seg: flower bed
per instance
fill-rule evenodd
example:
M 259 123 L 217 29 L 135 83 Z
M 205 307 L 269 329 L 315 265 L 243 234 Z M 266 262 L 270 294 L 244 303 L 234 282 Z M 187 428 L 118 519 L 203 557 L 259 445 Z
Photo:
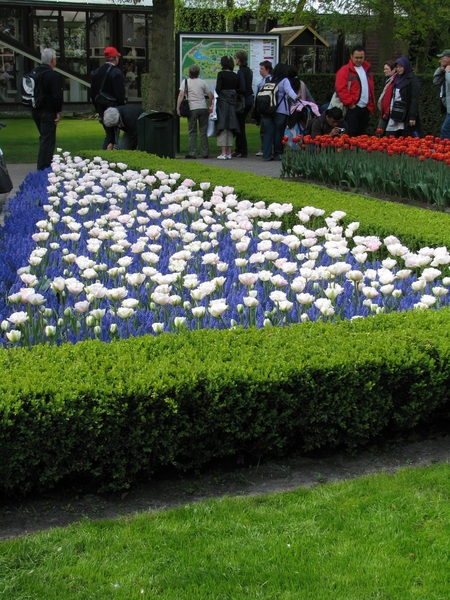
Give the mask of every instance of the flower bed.
M 0 351 L 0 493 L 6 495 L 48 490 L 58 482 L 76 481 L 77 489 L 120 490 L 169 466 L 181 469 L 195 468 L 224 457 L 261 459 L 319 448 L 345 446 L 352 449 L 382 433 L 408 429 L 437 415 L 447 416 L 450 378 L 449 309 L 417 310 L 346 321 L 308 322 L 288 327 L 237 328 L 224 330 L 185 331 L 180 327 L 177 335 L 148 335 L 105 343 L 93 339 L 76 344 L 40 345 L 30 348 L 13 348 Z M 406 237 L 418 247 L 407 256 L 431 258 L 429 264 L 415 267 L 415 282 L 430 289 L 414 292 L 421 296 L 437 285 L 428 279 L 427 269 L 439 269 L 445 277 L 447 266 L 430 264 L 447 254 L 441 249 L 418 252 L 419 248 L 434 242 L 446 244 L 445 216 L 304 186 L 240 174 L 234 174 L 244 198 L 294 204 L 294 213 L 313 202 L 330 213 L 344 206 L 349 216 L 333 215 L 336 222 L 320 226 L 341 228 L 350 248 L 354 250 L 355 232 L 361 232 L 369 245 L 379 228 Z M 11 202 L 11 213 L 2 232 L 2 251 L 7 246 L 6 261 L 0 261 L 3 300 L 9 292 L 8 276 L 19 291 L 25 282 L 15 280 L 17 270 L 43 240 L 32 241 L 33 225 L 48 214 L 35 203 L 47 204 L 46 182 L 42 173 L 30 174 L 20 196 Z M 184 167 L 182 163 L 131 153 L 135 167 L 153 165 L 154 171 Z M 227 170 L 198 167 L 196 179 L 219 185 Z M 383 294 L 380 288 L 391 283 L 368 279 L 379 301 L 398 302 L 392 294 Z M 52 292 L 48 276 L 49 289 L 34 290 L 58 305 L 58 290 Z M 331 279 L 308 282 L 314 292 L 327 289 Z M 342 261 L 328 255 L 324 247 L 319 254 L 328 256 L 326 268 Z M 360 229 L 344 234 L 356 217 L 361 221 Z M 307 220 L 297 225 L 316 231 L 319 225 Z M 392 266 L 374 265 L 397 275 L 400 264 Z M 402 261 L 403 249 L 388 239 L 400 256 L 390 259 Z M 61 198 L 74 190 L 65 181 L 62 193 Z M 393 286 L 402 286 L 413 274 L 402 280 L 395 277 Z M 349 279 L 343 283 L 355 294 L 357 287 Z M 316 250 L 306 247 L 295 252 L 303 255 Z M 288 214 L 279 219 L 294 226 Z M 126 154 L 110 153 L 117 160 Z M 76 213 L 74 206 L 66 217 Z
M 335 185 L 368 190 L 372 192 L 392 195 L 435 205 L 442 209 L 450 205 L 450 140 L 441 140 L 432 136 L 421 138 L 395 138 L 371 136 L 350 137 L 346 135 L 333 137 L 323 135 L 313 139 L 309 136 L 292 139 L 299 146 L 297 151 L 288 150 L 283 157 L 283 172 L 284 176 L 316 180 Z
M 24 258 L 8 297 L 10 308 L 0 306 L 1 326 L 5 343 L 30 346 L 47 341 L 58 343 L 96 338 L 106 341 L 138 335 L 188 329 L 279 326 L 319 319 L 353 318 L 399 310 L 437 308 L 448 303 L 450 253 L 444 248 L 424 248 L 414 253 L 393 236 L 386 237 L 383 244 L 377 236 L 358 236 L 359 222 L 340 225 L 346 214 L 339 210 L 324 218 L 324 210 L 307 206 L 296 213 L 298 223 L 283 233 L 281 218 L 293 211 L 292 204 L 241 201 L 230 187 L 216 186 L 183 178 L 177 173 L 132 171 L 124 164 L 109 164 L 100 158 L 91 162 L 67 155 L 54 162 L 43 209 L 32 236 L 35 246 Z

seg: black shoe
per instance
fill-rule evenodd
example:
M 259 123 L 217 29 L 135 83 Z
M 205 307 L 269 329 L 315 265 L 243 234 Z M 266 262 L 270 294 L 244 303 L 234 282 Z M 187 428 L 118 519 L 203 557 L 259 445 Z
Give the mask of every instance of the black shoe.
M 186 155 L 185 158 L 186 159 L 195 159 L 198 157 L 190 155 Z

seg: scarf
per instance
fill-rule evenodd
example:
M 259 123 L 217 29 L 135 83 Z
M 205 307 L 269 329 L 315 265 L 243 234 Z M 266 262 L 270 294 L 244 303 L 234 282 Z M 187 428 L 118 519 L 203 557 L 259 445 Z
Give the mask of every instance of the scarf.
M 399 84 L 405 79 L 407 75 L 413 71 L 412 66 L 408 58 L 404 56 L 402 56 L 396 60 L 396 63 L 404 68 L 404 71 L 402 75 L 398 74 L 397 75 L 395 83 L 395 87 L 399 87 Z

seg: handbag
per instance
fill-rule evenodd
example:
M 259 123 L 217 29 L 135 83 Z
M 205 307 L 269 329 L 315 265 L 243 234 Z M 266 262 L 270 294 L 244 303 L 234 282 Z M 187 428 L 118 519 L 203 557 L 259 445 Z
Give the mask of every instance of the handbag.
M 96 95 L 95 100 L 96 105 L 98 105 L 106 108 L 111 107 L 116 107 L 118 104 L 117 99 L 113 96 L 102 91 L 101 91 Z
M 13 188 L 13 184 L 7 169 L 3 154 L 1 150 L 0 151 L 0 194 L 9 193 Z
M 187 79 L 185 79 L 185 86 L 184 97 L 182 101 L 181 102 L 179 112 L 180 112 L 180 116 L 185 117 L 189 117 L 190 113 L 190 111 L 188 99 L 188 92 Z
M 390 113 L 390 117 L 395 121 L 401 122 L 405 120 L 407 112 L 407 103 L 402 100 L 397 100 L 393 102 L 393 104 Z
M 345 106 L 344 106 L 337 93 L 335 91 L 332 97 L 328 106 L 328 109 L 335 107 L 340 108 L 342 111 L 344 117 L 345 117 L 347 110 Z
M 117 106 L 118 104 L 116 97 L 103 91 L 103 87 L 110 72 L 114 65 L 111 64 L 108 68 L 106 72 L 100 87 L 99 91 L 95 97 L 94 102 L 96 107 L 99 106 L 104 108 L 113 107 Z

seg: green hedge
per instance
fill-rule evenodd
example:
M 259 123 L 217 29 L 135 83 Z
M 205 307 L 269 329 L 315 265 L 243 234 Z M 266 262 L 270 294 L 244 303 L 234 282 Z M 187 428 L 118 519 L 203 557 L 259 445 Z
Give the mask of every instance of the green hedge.
M 354 447 L 388 430 L 406 430 L 437 414 L 448 415 L 450 311 L 442 310 L 386 315 L 349 322 L 304 324 L 282 329 L 209 331 L 136 338 L 107 344 L 92 341 L 58 347 L 2 350 L 0 356 L 0 494 L 5 496 L 49 489 L 57 483 L 76 479 L 78 484 L 99 491 L 120 490 L 169 466 L 181 469 L 196 468 L 223 457 L 254 458 L 282 457 L 293 451 L 304 452 L 315 448 Z M 361 222 L 363 231 L 395 233 L 406 243 L 443 245 L 450 240 L 444 222 L 449 216 L 305 185 L 233 172 L 233 184 L 243 198 L 292 203 L 299 208 L 309 203 L 329 210 L 342 209 Z M 230 170 L 161 159 L 142 153 L 107 153 L 112 160 L 127 162 L 130 167 L 175 172 L 215 184 L 230 183 Z
M 449 314 L 448 310 L 388 315 L 334 324 L 305 324 L 277 330 L 204 331 L 178 335 L 149 336 L 112 343 L 86 342 L 71 346 L 11 350 L 0 352 L 0 490 L 4 494 L 49 490 L 56 482 L 77 476 L 100 491 L 119 490 L 170 465 L 186 470 L 223 457 L 272 457 L 315 448 L 345 446 L 351 449 L 383 432 L 408 429 L 437 412 L 447 415 L 450 378 Z

